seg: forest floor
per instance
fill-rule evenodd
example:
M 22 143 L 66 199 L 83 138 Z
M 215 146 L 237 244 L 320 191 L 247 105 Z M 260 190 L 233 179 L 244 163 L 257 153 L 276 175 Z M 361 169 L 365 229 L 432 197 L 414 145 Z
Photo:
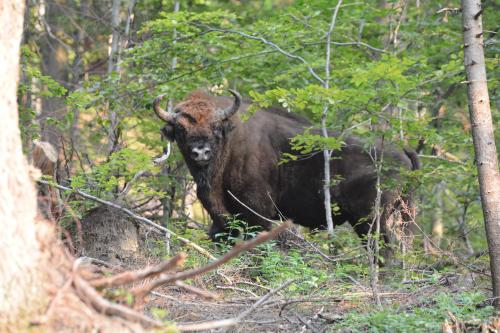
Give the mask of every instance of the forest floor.
M 236 320 L 238 324 L 227 329 L 233 332 L 443 332 L 448 333 L 500 331 L 500 320 L 492 307 L 490 274 L 487 251 L 480 251 L 468 256 L 461 241 L 448 239 L 440 248 L 424 249 L 424 236 L 415 235 L 414 246 L 404 254 L 396 253 L 396 263 L 381 268 L 376 290 L 380 298 L 380 306 L 375 300 L 367 252 L 350 227 L 346 225 L 336 228 L 334 239 L 328 239 L 324 233 L 304 233 L 298 237 L 289 237 L 285 243 L 270 241 L 243 253 L 217 269 L 185 281 L 185 285 L 164 285 L 152 291 L 144 308 L 147 314 L 158 320 L 176 325 L 200 325 L 209 321 L 216 326 L 226 320 Z M 168 248 L 164 237 L 154 235 L 151 229 L 135 226 L 131 219 L 116 211 L 96 209 L 82 219 L 84 238 L 92 241 L 86 247 L 92 251 L 86 255 L 102 260 L 116 272 L 142 269 L 168 259 L 180 252 L 188 253 L 182 270 L 205 266 L 209 259 L 171 238 Z M 213 256 L 220 257 L 231 250 L 231 246 L 216 246 L 208 240 L 203 230 L 180 224 L 171 226 L 186 238 L 209 250 Z M 123 240 L 110 238 L 112 234 L 126 236 Z M 92 232 L 86 232 L 89 223 L 93 224 Z M 197 287 L 198 292 L 189 291 L 189 286 Z M 137 239 L 131 236 L 138 229 Z
M 400 262 L 396 265 L 381 268 L 377 290 L 382 304 L 377 306 L 370 283 L 371 277 L 366 252 L 348 227 L 337 229 L 337 244 L 329 244 L 336 250 L 325 259 L 328 248 L 323 234 L 309 235 L 306 243 L 295 241 L 284 249 L 274 242 L 264 244 L 245 253 L 218 269 L 184 282 L 207 292 L 206 298 L 176 286 L 163 286 L 153 292 L 145 308 L 146 312 L 156 319 L 180 325 L 197 325 L 204 322 L 238 318 L 238 325 L 227 330 L 237 332 L 457 332 L 488 332 L 487 327 L 500 329 L 500 319 L 491 323 L 495 315 L 492 303 L 487 255 L 480 253 L 476 256 L 460 257 L 457 251 L 442 250 L 431 255 L 415 249 L 398 258 Z M 121 264 L 121 269 L 137 269 L 170 257 L 164 253 L 163 242 L 156 241 L 153 251 L 149 251 L 148 257 Z M 194 251 L 186 249 L 172 242 L 172 254 L 183 250 L 189 254 L 183 268 L 201 267 L 208 261 Z M 217 258 L 229 249 L 217 248 L 207 242 L 203 245 L 210 248 Z M 191 237 L 198 237 L 197 231 Z

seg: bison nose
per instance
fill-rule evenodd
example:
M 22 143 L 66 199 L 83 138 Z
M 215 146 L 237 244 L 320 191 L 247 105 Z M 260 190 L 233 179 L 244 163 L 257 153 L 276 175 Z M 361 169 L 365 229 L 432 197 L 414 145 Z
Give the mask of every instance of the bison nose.
M 211 151 L 210 147 L 204 145 L 200 145 L 193 148 L 192 147 L 191 156 L 194 161 L 207 161 L 210 159 L 211 155 Z

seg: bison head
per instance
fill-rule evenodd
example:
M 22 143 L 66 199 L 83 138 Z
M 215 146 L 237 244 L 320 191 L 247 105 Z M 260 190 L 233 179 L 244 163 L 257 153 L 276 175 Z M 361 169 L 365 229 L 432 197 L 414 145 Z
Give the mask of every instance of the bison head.
M 229 90 L 235 99 L 233 104 L 229 107 L 225 108 L 217 108 L 214 98 L 201 91 L 196 91 L 192 93 L 183 101 L 178 104 L 173 108 L 173 112 L 166 111 L 160 107 L 160 102 L 164 97 L 164 95 L 157 97 L 154 102 L 154 110 L 158 117 L 167 123 L 162 129 L 162 134 L 168 141 L 176 141 L 188 164 L 193 164 L 199 166 L 207 166 L 217 153 L 217 151 L 228 128 L 227 119 L 237 112 L 241 104 L 241 97 L 237 91 Z

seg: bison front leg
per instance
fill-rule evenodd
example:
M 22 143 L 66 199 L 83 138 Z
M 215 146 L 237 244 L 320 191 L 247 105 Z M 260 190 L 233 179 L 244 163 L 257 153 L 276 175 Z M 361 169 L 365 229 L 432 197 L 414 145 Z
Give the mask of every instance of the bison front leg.
M 218 243 L 226 243 L 231 235 L 228 226 L 228 216 L 230 215 L 224 204 L 223 197 L 220 190 L 216 191 L 213 187 L 211 191 L 202 187 L 198 187 L 198 197 L 209 214 L 212 220 L 212 224 L 209 229 L 208 234 L 212 241 Z
M 210 238 L 213 242 L 220 243 L 227 243 L 230 238 L 235 237 L 234 231 L 229 229 L 227 225 L 227 215 L 223 214 L 210 214 L 212 221 L 212 225 L 211 225 L 208 233 Z

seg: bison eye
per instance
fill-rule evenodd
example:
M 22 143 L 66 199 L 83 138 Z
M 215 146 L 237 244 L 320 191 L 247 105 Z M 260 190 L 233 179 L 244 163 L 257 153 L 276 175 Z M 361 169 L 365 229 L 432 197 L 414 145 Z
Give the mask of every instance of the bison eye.
M 170 125 L 172 124 L 166 124 L 161 130 L 161 135 L 163 139 L 170 141 L 174 141 L 175 135 L 174 126 Z

